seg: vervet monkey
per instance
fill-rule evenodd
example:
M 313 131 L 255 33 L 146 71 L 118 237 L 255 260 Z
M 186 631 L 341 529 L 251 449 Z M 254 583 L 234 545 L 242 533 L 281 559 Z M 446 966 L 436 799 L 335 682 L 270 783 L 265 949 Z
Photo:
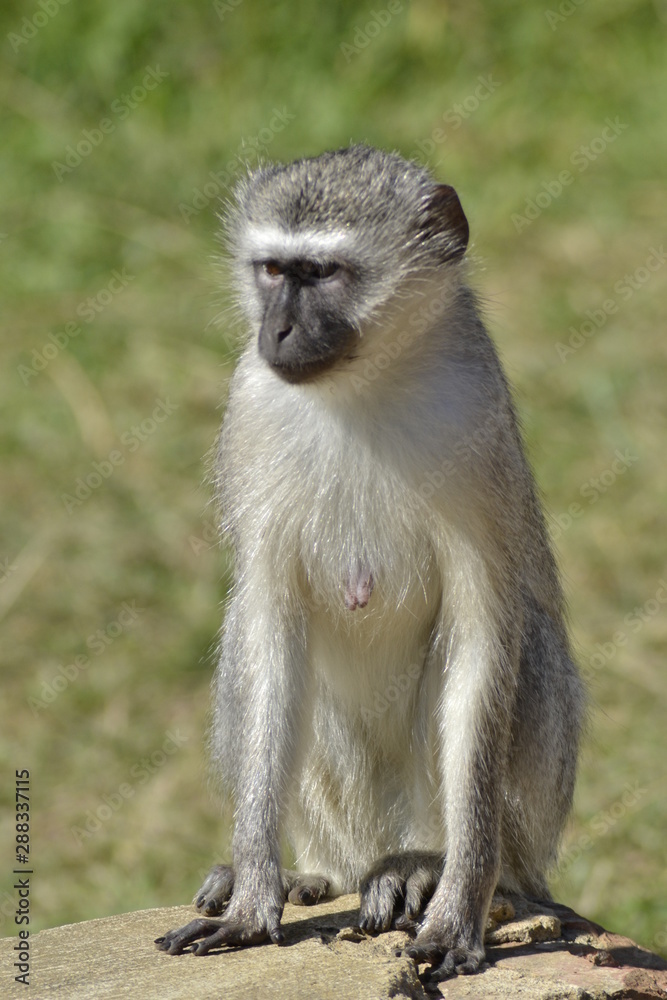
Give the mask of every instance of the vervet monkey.
M 546 879 L 572 799 L 585 696 L 568 645 L 561 589 L 505 376 L 464 276 L 468 224 L 456 193 L 413 162 L 362 145 L 257 170 L 239 184 L 225 223 L 235 286 L 250 336 L 232 381 L 221 438 L 217 485 L 224 521 L 235 551 L 235 575 L 216 678 L 213 756 L 236 801 L 233 865 L 214 867 L 195 900 L 204 917 L 157 940 L 161 949 L 174 953 L 282 940 L 280 921 L 286 896 L 296 903 L 361 890 L 360 926 L 371 932 L 387 930 L 395 920 L 417 933 L 407 954 L 432 964 L 434 977 L 477 970 L 484 957 L 483 932 L 495 888 L 549 899 Z M 284 829 L 295 852 L 298 873 L 281 870 L 280 835 Z

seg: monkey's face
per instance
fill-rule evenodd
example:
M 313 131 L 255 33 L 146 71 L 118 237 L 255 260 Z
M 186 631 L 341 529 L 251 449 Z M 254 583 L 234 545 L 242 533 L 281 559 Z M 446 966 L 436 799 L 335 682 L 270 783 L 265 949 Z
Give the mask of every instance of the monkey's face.
M 369 350 L 382 320 L 404 322 L 411 283 L 432 282 L 444 268 L 455 267 L 467 248 L 468 224 L 453 188 L 436 184 L 426 170 L 397 156 L 362 147 L 353 147 L 284 166 L 271 165 L 255 172 L 238 184 L 236 204 L 229 206 L 226 218 L 227 240 L 235 267 L 238 301 L 257 338 L 259 355 L 282 379 L 298 384 L 341 371 L 354 356 L 361 356 L 360 343 L 363 333 L 365 351 Z
M 306 258 L 261 259 L 254 262 L 254 276 L 261 309 L 261 320 L 258 338 L 259 354 L 279 376 L 291 383 L 301 383 L 317 377 L 353 354 L 359 336 L 350 319 L 355 279 L 349 267 L 332 259 L 321 261 Z

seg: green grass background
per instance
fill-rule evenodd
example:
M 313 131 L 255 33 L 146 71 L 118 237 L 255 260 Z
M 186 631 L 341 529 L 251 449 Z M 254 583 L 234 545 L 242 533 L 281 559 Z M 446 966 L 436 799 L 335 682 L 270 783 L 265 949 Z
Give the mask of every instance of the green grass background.
M 212 650 L 227 582 L 228 558 L 212 541 L 205 457 L 215 438 L 238 339 L 217 317 L 226 307 L 214 265 L 217 197 L 226 193 L 209 172 L 241 173 L 239 157 L 253 163 L 258 135 L 266 158 L 289 159 L 362 140 L 422 157 L 459 191 L 473 233 L 474 279 L 516 391 L 531 456 L 550 511 L 560 518 L 574 502 L 578 514 L 557 539 L 580 661 L 589 668 L 599 642 L 606 651 L 589 670 L 594 708 L 556 895 L 586 914 L 657 949 L 667 946 L 665 719 L 666 560 L 665 266 L 638 272 L 665 238 L 664 194 L 667 153 L 667 7 L 663 0 L 588 0 L 575 4 L 502 2 L 268 3 L 71 2 L 5 3 L 1 17 L 0 270 L 2 313 L 2 518 L 0 612 L 3 616 L 2 789 L 2 929 L 13 934 L 13 769 L 32 771 L 33 929 L 122 911 L 188 901 L 206 867 L 229 851 L 229 824 L 207 779 L 205 740 Z M 68 513 L 62 498 L 116 450 L 123 458 L 111 475 Z M 607 299 L 618 308 L 563 363 L 556 349 Z M 574 179 L 518 232 L 513 218 L 565 169 Z M 114 126 L 78 165 L 56 177 L 56 164 L 106 117 Z M 74 321 L 81 330 L 37 372 L 29 366 Z M 135 100 L 148 66 L 168 75 L 142 100 Z M 82 839 L 76 832 L 106 802 L 99 829 Z M 626 126 L 611 143 L 599 143 L 607 118 Z M 113 297 L 103 291 L 122 269 L 132 279 Z M 582 145 L 596 153 L 584 171 L 570 159 Z M 145 424 L 161 399 L 173 410 L 161 423 Z M 631 457 L 622 474 L 610 472 L 617 448 Z M 132 621 L 117 625 L 124 601 L 139 610 Z M 80 315 L 91 296 L 101 308 L 89 323 Z M 589 484 L 601 476 L 604 493 Z

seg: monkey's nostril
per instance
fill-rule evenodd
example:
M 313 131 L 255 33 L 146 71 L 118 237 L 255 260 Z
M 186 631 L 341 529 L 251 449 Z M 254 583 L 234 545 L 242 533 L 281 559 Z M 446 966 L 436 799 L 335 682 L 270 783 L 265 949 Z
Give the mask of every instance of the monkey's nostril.
M 289 335 L 292 331 L 292 326 L 289 327 L 277 333 L 277 341 L 280 345 Z

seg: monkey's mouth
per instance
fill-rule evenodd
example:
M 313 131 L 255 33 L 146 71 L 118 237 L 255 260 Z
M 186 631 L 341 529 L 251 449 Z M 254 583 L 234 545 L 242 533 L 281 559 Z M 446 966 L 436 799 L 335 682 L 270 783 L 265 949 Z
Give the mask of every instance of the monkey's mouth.
M 268 363 L 270 368 L 285 381 L 291 384 L 299 384 L 314 381 L 332 371 L 339 359 L 325 358 L 295 365 L 273 361 Z
M 273 372 L 285 381 L 291 384 L 300 384 L 314 381 L 341 368 L 345 364 L 353 361 L 357 357 L 358 337 L 355 331 L 349 331 L 345 336 L 340 338 L 332 350 L 316 354 L 295 353 L 291 358 L 287 353 L 267 357 L 260 342 L 260 353 Z

